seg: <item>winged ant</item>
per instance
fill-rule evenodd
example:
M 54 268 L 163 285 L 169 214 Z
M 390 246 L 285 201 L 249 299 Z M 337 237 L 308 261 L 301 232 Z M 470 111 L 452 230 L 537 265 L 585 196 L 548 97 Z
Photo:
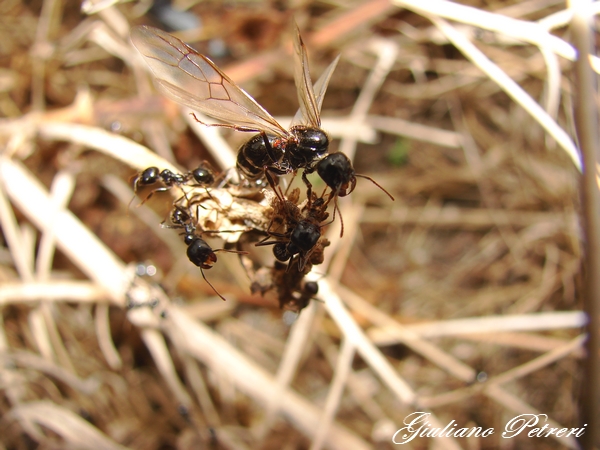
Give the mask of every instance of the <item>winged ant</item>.
M 134 44 L 143 56 L 155 75 L 159 89 L 171 99 L 196 111 L 204 113 L 226 123 L 205 124 L 234 129 L 238 131 L 259 133 L 240 147 L 237 158 L 237 169 L 248 181 L 255 181 L 265 177 L 274 189 L 277 176 L 292 173 L 304 168 L 302 179 L 307 186 L 309 202 L 312 185 L 306 175 L 316 171 L 332 190 L 330 198 L 347 195 L 354 190 L 357 176 L 369 179 L 393 200 L 392 196 L 370 177 L 356 174 L 350 160 L 342 153 L 328 154 L 329 138 L 321 128 L 320 111 L 327 86 L 339 59 L 335 58 L 313 87 L 309 73 L 307 52 L 297 25 L 294 37 L 295 81 L 300 107 L 289 130 L 282 126 L 246 92 L 238 86 L 209 59 L 178 39 L 158 29 L 146 26 L 141 26 L 133 29 L 131 37 Z
M 155 75 L 159 89 L 171 99 L 198 112 L 204 113 L 225 123 L 206 124 L 234 129 L 238 131 L 259 133 L 242 146 L 238 152 L 237 165 L 239 172 L 247 179 L 253 181 L 266 176 L 272 186 L 276 183 L 272 175 L 284 175 L 310 166 L 326 154 L 329 146 L 329 138 L 321 128 L 320 111 L 326 89 L 339 58 L 334 60 L 313 87 L 308 67 L 307 52 L 297 27 L 294 40 L 295 58 L 295 78 L 300 108 L 289 130 L 281 125 L 247 93 L 237 85 L 209 59 L 178 39 L 158 29 L 146 26 L 133 28 L 131 35 L 132 42 L 143 56 Z

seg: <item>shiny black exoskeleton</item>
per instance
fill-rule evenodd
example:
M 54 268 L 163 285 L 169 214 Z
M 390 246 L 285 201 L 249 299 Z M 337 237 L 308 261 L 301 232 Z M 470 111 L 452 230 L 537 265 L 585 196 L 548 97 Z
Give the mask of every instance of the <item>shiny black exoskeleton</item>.
M 215 182 L 215 178 L 213 172 L 209 169 L 201 165 L 197 168 L 188 173 L 190 178 L 196 182 L 192 185 L 196 186 L 207 187 L 213 185 Z
M 191 235 L 185 235 L 184 240 L 188 246 L 186 254 L 191 262 L 202 269 L 210 269 L 217 261 L 217 257 L 214 251 L 206 241 L 199 237 Z
M 316 168 L 317 172 L 321 178 L 332 190 L 332 192 L 341 197 L 348 195 L 356 188 L 356 173 L 349 158 L 344 153 L 336 152 L 328 155 L 316 164 Z
M 164 185 L 155 189 L 145 198 L 143 202 L 147 201 L 155 192 L 163 192 L 168 190 L 172 187 L 176 185 L 180 186 L 184 184 L 195 187 L 211 187 L 215 182 L 215 177 L 212 171 L 205 166 L 205 164 L 201 164 L 200 166 L 193 170 L 182 174 L 174 172 L 168 169 L 160 170 L 156 167 L 150 167 L 141 172 L 136 179 L 134 183 L 134 190 L 136 193 L 139 188 L 154 185 L 160 181 Z
M 348 195 L 356 188 L 356 178 L 359 177 L 368 179 L 380 189 L 394 202 L 394 197 L 370 177 L 363 175 L 356 174 L 351 161 L 344 153 L 339 152 L 328 155 L 311 166 L 304 171 L 302 178 L 308 188 L 307 196 L 311 199 L 312 193 L 312 186 L 306 175 L 312 173 L 316 170 L 321 178 L 331 190 L 327 203 L 334 198 L 334 219 L 336 211 L 340 211 L 337 205 L 337 197 L 343 197 Z M 340 236 L 342 236 L 344 228 L 340 212 L 341 231 Z
M 283 262 L 290 261 L 289 267 L 297 266 L 299 270 L 304 270 L 305 266 L 312 260 L 313 254 L 322 235 L 322 229 L 326 224 L 324 222 L 328 216 L 326 203 L 323 198 L 317 198 L 313 193 L 307 205 L 300 209 L 298 205 L 300 190 L 296 187 L 287 199 L 278 197 L 273 205 L 274 209 L 274 214 L 266 231 L 267 237 L 255 245 L 260 246 L 273 245 L 273 253 L 277 261 Z
M 279 242 L 273 246 L 273 253 L 276 259 L 283 262 L 288 260 L 297 254 L 306 255 L 309 251 L 313 249 L 321 236 L 321 231 L 319 226 L 306 220 L 301 220 L 293 229 L 289 237 L 289 242 Z
M 265 176 L 269 177 L 269 173 L 276 175 L 284 175 L 310 166 L 327 152 L 329 145 L 328 135 L 322 130 L 318 128 L 302 126 L 294 126 L 290 131 L 292 136 L 288 139 L 282 138 L 276 138 L 262 133 L 255 136 L 241 146 L 237 158 L 237 168 L 244 177 L 249 180 L 256 180 Z
M 291 255 L 298 253 L 305 253 L 309 251 L 314 247 L 321 236 L 321 231 L 319 226 L 306 220 L 301 220 L 292 231 L 290 238 L 290 242 L 288 245 L 288 251 Z

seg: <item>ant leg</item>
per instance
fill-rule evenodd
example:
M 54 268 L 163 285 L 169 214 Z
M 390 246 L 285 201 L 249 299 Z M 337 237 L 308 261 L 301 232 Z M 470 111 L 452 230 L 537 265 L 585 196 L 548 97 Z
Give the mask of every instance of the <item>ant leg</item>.
M 170 190 L 171 187 L 169 186 L 166 186 L 162 187 L 155 189 L 148 194 L 141 202 L 139 206 L 140 206 L 144 204 L 157 192 L 165 192 L 169 190 Z
M 341 212 L 341 211 L 339 208 L 337 200 L 337 196 L 335 196 L 334 201 L 334 216 L 335 214 L 335 210 L 337 209 L 339 213 L 341 226 L 340 238 L 343 236 L 344 228 L 343 218 Z
M 294 180 L 297 175 L 297 170 L 295 170 L 294 169 L 293 174 L 291 181 L 289 182 L 284 195 L 287 196 L 288 192 L 290 188 L 293 183 Z
M 283 204 L 285 200 L 284 198 L 277 188 L 276 180 L 273 176 L 272 171 L 267 167 L 265 167 L 265 171 L 264 172 L 268 182 L 278 198 L 282 203 Z
M 307 187 L 307 193 L 308 205 L 306 205 L 310 208 L 312 201 L 312 185 L 308 179 L 307 176 L 307 170 L 305 169 L 302 174 L 302 179 L 303 181 Z
M 223 249 L 217 249 L 212 251 L 216 252 L 223 252 L 232 253 L 240 255 L 246 255 L 250 253 L 246 251 L 235 250 Z

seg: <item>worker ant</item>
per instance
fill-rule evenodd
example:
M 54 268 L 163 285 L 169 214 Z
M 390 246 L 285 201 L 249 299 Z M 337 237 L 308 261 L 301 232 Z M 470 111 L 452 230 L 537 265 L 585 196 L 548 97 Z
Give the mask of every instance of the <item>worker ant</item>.
M 281 262 L 298 259 L 298 269 L 302 271 L 309 260 L 318 242 L 323 239 L 321 235 L 321 229 L 330 223 L 322 224 L 329 215 L 326 211 L 326 202 L 321 198 L 315 198 L 314 194 L 310 202 L 302 209 L 298 208 L 299 189 L 295 188 L 287 199 L 276 196 L 275 211 L 267 230 L 267 237 L 255 244 L 257 246 L 273 245 L 273 253 L 276 259 Z M 293 267 L 290 261 L 289 267 Z
M 136 178 L 134 182 L 134 192 L 137 192 L 139 188 L 151 186 L 161 182 L 163 185 L 151 191 L 140 204 L 144 204 L 147 201 L 157 192 L 163 192 L 167 191 L 174 186 L 180 186 L 185 185 L 193 187 L 202 187 L 207 188 L 213 186 L 215 182 L 214 172 L 208 167 L 208 163 L 204 162 L 196 168 L 185 173 L 177 173 L 167 169 L 161 171 L 156 167 L 149 167 L 142 171 Z
M 204 271 L 210 269 L 217 261 L 217 257 L 216 253 L 223 252 L 242 254 L 247 253 L 239 251 L 226 249 L 214 249 L 201 237 L 202 233 L 198 229 L 191 214 L 179 205 L 175 204 L 173 212 L 171 214 L 171 221 L 174 225 L 167 225 L 163 223 L 162 226 L 166 228 L 178 228 L 183 229 L 183 239 L 187 247 L 186 253 L 189 260 L 195 265 L 199 267 L 203 278 L 212 289 L 222 300 L 226 300 L 206 278 Z M 211 233 L 211 231 L 204 231 L 204 233 Z M 214 231 L 215 234 L 221 231 Z

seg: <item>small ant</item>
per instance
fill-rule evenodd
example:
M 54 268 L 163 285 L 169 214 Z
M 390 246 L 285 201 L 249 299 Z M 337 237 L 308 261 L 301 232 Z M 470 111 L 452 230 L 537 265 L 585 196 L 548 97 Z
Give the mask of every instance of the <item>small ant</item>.
M 213 171 L 208 167 L 207 163 L 203 163 L 195 169 L 182 174 L 173 172 L 167 168 L 161 171 L 156 167 L 149 167 L 141 172 L 136 178 L 134 184 L 134 192 L 137 192 L 140 187 L 152 186 L 160 181 L 165 185 L 151 191 L 142 202 L 142 205 L 147 201 L 157 192 L 163 192 L 167 191 L 172 187 L 186 185 L 193 187 L 202 187 L 207 188 L 215 184 L 215 177 Z
M 337 197 L 343 197 L 352 193 L 356 186 L 357 177 L 368 179 L 381 190 L 393 201 L 396 199 L 385 189 L 369 176 L 358 174 L 356 173 L 348 156 L 340 152 L 329 154 L 314 165 L 303 172 L 302 178 L 308 189 L 307 196 L 311 199 L 312 189 L 312 185 L 308 180 L 307 175 L 316 171 L 321 178 L 331 190 L 326 205 L 333 199 L 334 201 L 334 220 L 336 209 L 340 215 L 341 228 L 340 237 L 342 237 L 344 229 L 343 220 L 337 202 Z
M 222 300 L 226 300 L 206 278 L 204 271 L 210 269 L 217 261 L 216 252 L 224 252 L 242 254 L 247 252 L 236 251 L 225 249 L 212 249 L 210 245 L 197 233 L 197 228 L 193 221 L 193 217 L 185 209 L 178 205 L 174 205 L 175 208 L 171 214 L 171 221 L 174 225 L 165 225 L 163 222 L 162 226 L 168 228 L 179 228 L 183 229 L 183 239 L 187 247 L 186 253 L 189 260 L 195 265 L 199 267 L 203 278 L 213 290 Z
M 290 195 L 288 200 L 283 200 L 277 195 L 277 207 L 276 212 L 267 230 L 267 237 L 255 245 L 258 246 L 274 245 L 273 254 L 278 261 L 283 262 L 293 259 L 298 254 L 298 269 L 302 271 L 321 237 L 321 228 L 327 225 L 321 223 L 327 219 L 326 202 L 321 198 L 314 198 L 302 211 L 297 205 L 299 194 L 299 189 L 295 189 Z M 276 221 L 280 222 L 279 228 L 283 228 L 285 232 L 277 232 L 270 230 Z M 270 242 L 269 238 L 276 238 Z

